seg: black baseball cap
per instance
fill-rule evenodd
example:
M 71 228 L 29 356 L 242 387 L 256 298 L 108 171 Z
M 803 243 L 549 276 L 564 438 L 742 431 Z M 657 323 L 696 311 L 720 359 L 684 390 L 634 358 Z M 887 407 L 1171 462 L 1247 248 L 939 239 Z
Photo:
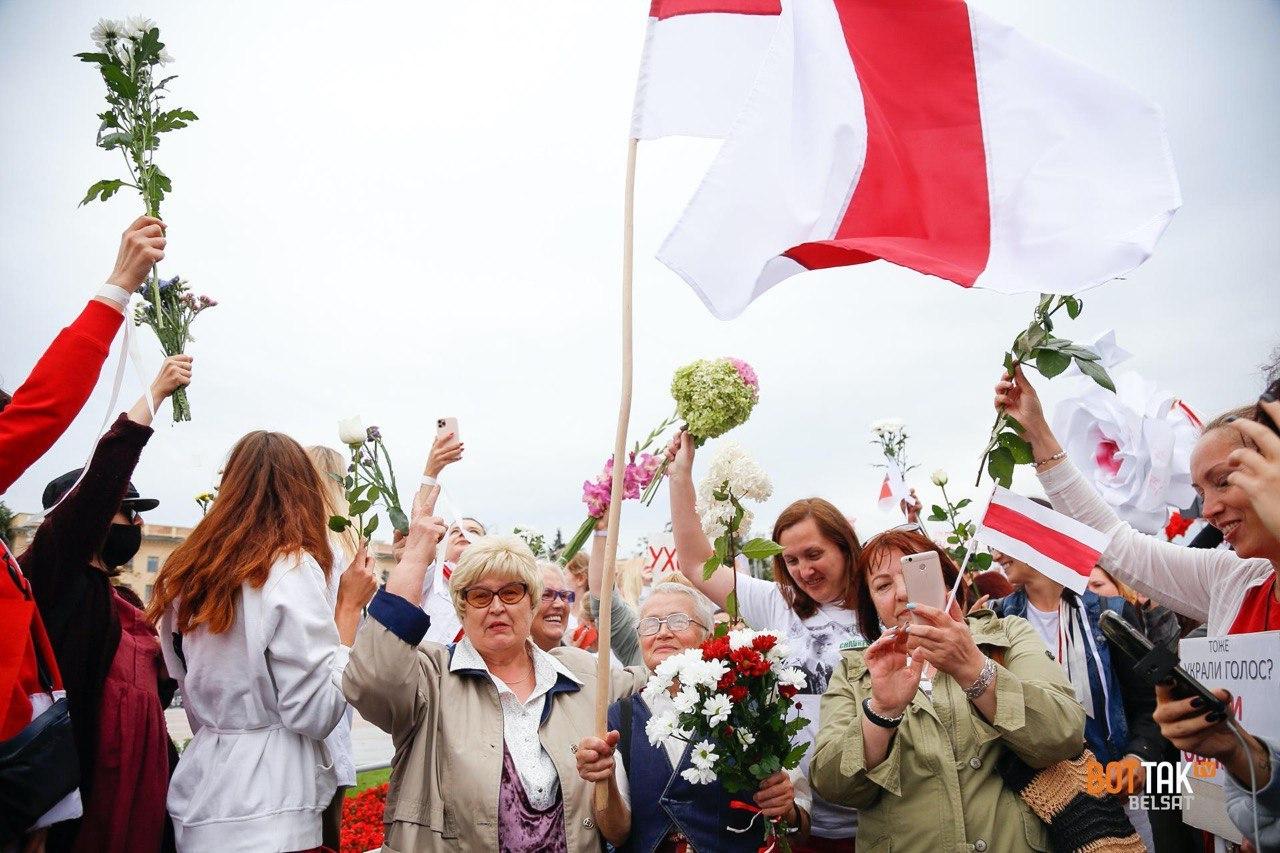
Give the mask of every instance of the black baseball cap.
M 42 495 L 42 507 L 47 510 L 61 500 L 66 493 L 71 490 L 80 478 L 83 468 L 79 468 L 66 473 L 47 484 Z M 121 502 L 121 508 L 138 512 L 148 511 L 157 507 L 160 502 L 156 499 L 143 498 L 131 481 Z

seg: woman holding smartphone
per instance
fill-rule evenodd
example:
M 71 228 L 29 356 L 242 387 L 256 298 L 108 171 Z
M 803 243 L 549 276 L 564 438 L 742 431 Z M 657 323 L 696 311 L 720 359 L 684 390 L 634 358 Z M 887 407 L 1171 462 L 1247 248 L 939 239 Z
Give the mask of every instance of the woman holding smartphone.
M 1122 521 L 1066 457 L 1043 414 L 1036 392 L 1019 366 L 1011 377 L 1007 372 L 995 388 L 995 405 L 1022 423 L 1032 448 L 1038 477 L 1054 509 L 1113 537 L 1098 563 L 1117 578 L 1159 604 L 1206 624 L 1209 637 L 1280 629 L 1280 588 L 1276 582 L 1276 565 L 1280 563 L 1280 539 L 1264 521 L 1250 492 L 1240 483 L 1242 478 L 1254 483 L 1249 469 L 1241 469 L 1242 455 L 1257 448 L 1246 421 L 1259 419 L 1259 407 L 1247 406 L 1219 416 L 1206 424 L 1190 456 L 1193 486 L 1203 502 L 1202 516 L 1221 533 L 1233 551 L 1184 548 L 1143 534 Z
M 858 849 L 1025 851 L 1049 849 L 1047 829 L 1020 797 L 1006 787 L 996 763 L 1010 752 L 1035 769 L 1081 754 L 1086 717 L 1060 667 L 1048 657 L 1037 633 L 1022 619 L 1005 620 L 984 609 L 965 619 L 960 603 L 952 603 L 947 611 L 912 602 L 903 575 L 904 556 L 936 553 L 946 587 L 951 588 L 959 569 L 941 549 L 917 531 L 891 531 L 872 538 L 862 550 L 859 610 L 864 631 L 873 642 L 866 650 L 846 651 L 821 702 L 821 725 L 809 772 L 815 796 L 859 810 Z M 926 663 L 933 671 L 929 680 L 922 678 Z M 1078 838 L 1080 846 L 1102 839 Z

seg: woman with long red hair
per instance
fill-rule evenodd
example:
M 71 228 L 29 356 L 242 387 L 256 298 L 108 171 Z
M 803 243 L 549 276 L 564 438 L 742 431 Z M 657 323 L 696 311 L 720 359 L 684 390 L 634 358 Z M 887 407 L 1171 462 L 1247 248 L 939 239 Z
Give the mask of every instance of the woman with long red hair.
M 326 592 L 334 560 L 319 475 L 301 446 L 287 435 L 259 430 L 243 437 L 230 452 L 216 500 L 207 515 L 166 562 L 157 579 L 147 616 L 157 624 L 167 665 L 182 685 L 185 709 L 194 734 L 174 773 L 167 800 L 180 850 L 294 851 L 316 849 L 322 842 L 321 816 L 337 788 L 333 764 L 323 742 L 348 707 L 339 685 L 363 608 L 377 586 L 368 565 L 359 563 L 341 576 L 336 611 Z

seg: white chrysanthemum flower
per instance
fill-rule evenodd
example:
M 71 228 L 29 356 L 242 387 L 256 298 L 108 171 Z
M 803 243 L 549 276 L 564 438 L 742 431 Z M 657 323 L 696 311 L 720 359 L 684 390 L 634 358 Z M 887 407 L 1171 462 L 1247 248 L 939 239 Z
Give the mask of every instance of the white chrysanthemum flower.
M 803 671 L 797 668 L 791 667 L 787 667 L 782 669 L 778 674 L 778 680 L 780 685 L 793 687 L 799 690 L 803 690 L 806 686 L 807 680 Z
M 131 38 L 140 39 L 148 32 L 157 26 L 152 19 L 139 15 L 135 15 L 128 18 L 125 24 L 125 35 Z
M 882 421 L 883 424 L 886 430 L 894 432 L 900 432 L 905 430 L 905 422 L 899 418 L 890 418 Z
M 708 698 L 703 704 L 702 711 L 703 715 L 707 717 L 709 725 L 716 726 L 728 719 L 732 709 L 732 704 L 727 695 L 717 693 Z
M 654 714 L 646 724 L 646 735 L 651 745 L 660 746 L 676 732 L 676 722 L 671 716 L 664 714 Z
M 693 746 L 690 756 L 691 763 L 697 768 L 710 770 L 715 764 L 719 757 L 715 750 L 715 744 L 707 740 L 703 740 Z
M 772 663 L 776 663 L 788 660 L 791 655 L 791 648 L 786 642 L 779 640 L 769 652 L 765 656 L 766 660 Z
M 693 712 L 699 703 L 700 698 L 698 692 L 692 687 L 686 686 L 679 691 L 673 700 L 673 705 L 676 711 L 681 714 L 687 714 Z
M 712 769 L 695 767 L 686 768 L 681 774 L 684 779 L 692 784 L 712 784 L 716 779 L 716 775 Z
M 120 22 L 104 18 L 100 18 L 96 25 L 91 29 L 90 38 L 101 51 L 107 49 L 108 45 L 121 37 L 124 27 Z
M 664 691 L 668 690 L 670 686 L 670 681 L 653 676 L 647 682 L 641 693 L 642 697 L 646 703 L 651 707 Z
M 174 57 L 169 52 L 166 48 L 162 48 L 158 56 L 157 64 L 162 65 L 168 65 L 175 61 Z
M 743 748 L 748 748 L 755 743 L 756 738 L 751 732 L 744 729 L 737 729 L 735 732 L 738 739 Z
M 737 650 L 751 646 L 757 633 L 747 628 L 740 628 L 729 632 L 728 639 L 731 650 Z

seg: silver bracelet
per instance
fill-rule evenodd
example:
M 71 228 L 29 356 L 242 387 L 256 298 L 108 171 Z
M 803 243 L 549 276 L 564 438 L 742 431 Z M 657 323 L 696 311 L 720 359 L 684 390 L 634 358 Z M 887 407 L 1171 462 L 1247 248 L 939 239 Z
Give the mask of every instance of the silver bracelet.
M 1066 458 L 1066 451 L 1061 450 L 1056 453 L 1042 460 L 1034 460 L 1033 464 L 1036 469 L 1038 469 L 1052 462 Z
M 970 687 L 963 689 L 968 700 L 975 701 L 983 695 L 995 680 L 997 670 L 995 662 L 988 656 L 975 682 Z

